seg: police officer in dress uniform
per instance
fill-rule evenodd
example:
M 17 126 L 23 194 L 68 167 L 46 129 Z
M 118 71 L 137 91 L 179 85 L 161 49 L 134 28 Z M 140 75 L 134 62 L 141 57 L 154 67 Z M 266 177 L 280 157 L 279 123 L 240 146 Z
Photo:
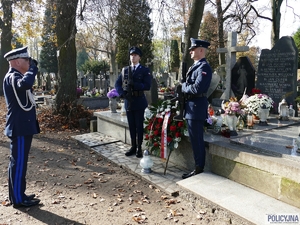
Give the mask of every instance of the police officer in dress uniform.
M 10 138 L 10 161 L 8 170 L 9 190 L 9 199 L 15 208 L 23 206 L 28 207 L 36 205 L 41 201 L 35 198 L 35 194 L 27 195 L 25 194 L 26 186 L 26 176 L 28 157 L 31 146 L 33 135 L 40 132 L 36 116 L 36 107 L 33 95 L 32 94 L 32 88 L 35 81 L 35 77 L 38 71 L 36 60 L 30 58 L 27 51 L 27 47 L 23 47 L 11 51 L 5 54 L 4 58 L 8 61 L 10 66 L 8 71 L 3 80 L 3 89 L 7 107 L 6 125 L 4 133 Z
M 194 61 L 194 63 L 189 69 L 186 75 L 186 81 L 182 83 L 182 92 L 186 94 L 186 99 L 184 111 L 184 116 L 187 122 L 189 135 L 192 146 L 195 163 L 195 170 L 187 174 L 183 174 L 182 177 L 184 179 L 203 172 L 204 167 L 205 163 L 205 157 L 206 153 L 204 140 L 203 137 L 203 131 L 204 123 L 208 115 L 207 109 L 208 107 L 208 102 L 206 94 L 209 88 L 211 82 L 212 76 L 212 70 L 205 58 L 208 46 L 211 44 L 205 41 L 191 38 L 191 47 L 189 48 L 191 57 Z
M 144 129 L 143 125 L 144 121 L 144 114 L 145 110 L 148 105 L 144 92 L 144 90 L 150 90 L 152 78 L 149 69 L 139 64 L 139 62 L 142 55 L 142 51 L 137 47 L 132 47 L 129 51 L 131 65 L 123 68 L 121 73 L 118 77 L 115 84 L 115 88 L 120 96 L 120 97 L 125 99 L 125 108 L 129 127 L 131 140 L 131 148 L 124 154 L 127 156 L 135 155 L 139 158 L 143 157 L 142 150 L 143 135 Z M 129 75 L 129 71 L 131 69 L 132 79 L 130 79 Z M 129 89 L 131 93 L 127 93 Z M 127 86 L 130 85 L 130 88 Z

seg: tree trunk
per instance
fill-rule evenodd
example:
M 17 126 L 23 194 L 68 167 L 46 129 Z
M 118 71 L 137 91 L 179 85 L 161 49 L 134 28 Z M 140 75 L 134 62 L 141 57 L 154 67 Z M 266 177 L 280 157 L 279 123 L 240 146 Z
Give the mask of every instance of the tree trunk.
M 280 31 L 280 25 L 281 15 L 280 10 L 283 0 L 271 0 L 272 4 L 272 20 L 273 18 L 272 28 L 271 43 L 272 47 L 274 46 L 279 39 Z
M 58 49 L 59 50 L 58 59 L 58 89 L 56 97 L 56 111 L 60 112 L 61 105 L 64 103 L 68 104 L 73 102 L 76 98 L 77 77 L 76 66 L 76 55 L 75 36 L 77 31 L 76 28 L 76 12 L 78 0 L 74 0 L 64 1 L 57 0 L 57 12 L 56 29 Z
M 191 10 L 190 16 L 188 21 L 187 28 L 185 32 L 185 37 L 184 39 L 185 45 L 183 57 L 183 61 L 187 63 L 187 67 L 191 66 L 193 62 L 191 58 L 190 57 L 189 50 L 190 44 L 191 46 L 190 39 L 191 37 L 196 38 L 198 38 L 198 35 L 203 14 L 205 2 L 204 0 L 193 0 Z
M 6 59 L 4 59 L 4 55 L 13 48 L 11 47 L 12 33 L 12 1 L 2 0 L 3 14 L 3 21 L 0 21 L 1 29 L 2 29 L 1 40 L 0 62 L 0 79 L 1 83 L 0 88 L 0 95 L 3 95 L 3 87 L 2 85 L 4 77 L 8 70 L 9 66 L 9 65 Z
M 217 12 L 217 18 L 218 32 L 219 48 L 223 48 L 225 47 L 224 36 L 224 32 L 223 23 L 224 25 L 223 14 L 222 9 L 221 0 L 216 0 Z M 225 53 L 220 53 L 219 56 L 219 65 L 226 64 L 225 57 Z

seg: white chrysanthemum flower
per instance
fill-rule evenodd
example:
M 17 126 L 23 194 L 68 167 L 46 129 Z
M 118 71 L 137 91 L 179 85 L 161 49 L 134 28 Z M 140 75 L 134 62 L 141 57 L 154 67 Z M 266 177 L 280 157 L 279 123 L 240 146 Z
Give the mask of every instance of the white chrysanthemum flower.
M 186 128 L 184 131 L 184 135 L 187 136 L 189 136 L 188 131 Z
M 175 142 L 174 144 L 174 148 L 177 149 L 178 147 L 178 142 Z

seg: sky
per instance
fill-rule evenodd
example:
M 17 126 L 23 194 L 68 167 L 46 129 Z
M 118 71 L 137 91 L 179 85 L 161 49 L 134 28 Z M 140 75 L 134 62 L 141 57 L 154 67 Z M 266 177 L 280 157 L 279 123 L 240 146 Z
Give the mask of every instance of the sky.
M 300 6 L 299 0 L 284 0 L 282 4 L 281 11 L 281 18 L 280 37 L 285 36 L 293 36 L 293 35 L 300 27 L 300 9 L 299 4 Z M 271 33 L 271 29 L 272 29 L 270 21 L 261 21 L 260 28 L 261 30 L 255 39 L 256 40 L 250 44 L 252 44 L 256 46 L 258 46 L 262 49 L 266 49 L 264 48 L 270 49 L 271 47 L 271 41 L 270 37 Z M 267 8 L 271 8 L 270 1 L 271 0 L 260 0 L 253 5 L 257 6 L 270 6 Z M 262 14 L 265 16 L 271 17 L 271 10 L 267 10 Z M 286 2 L 288 2 L 289 6 L 293 7 L 293 8 L 295 12 L 299 17 L 295 17 L 293 12 L 291 8 L 287 7 L 286 6 Z
M 281 20 L 280 37 L 285 36 L 292 36 L 300 27 L 300 0 L 283 0 L 281 8 Z M 250 46 L 258 46 L 262 49 L 271 49 L 271 33 L 272 25 L 271 21 L 267 20 L 259 19 L 260 26 L 259 27 L 260 31 L 256 31 L 257 35 L 249 45 Z M 161 14 L 156 12 L 160 7 L 160 1 L 154 0 L 150 0 L 151 5 L 154 9 L 154 13 L 152 16 L 152 20 L 154 23 L 154 34 L 160 36 L 160 32 L 162 28 L 161 26 L 158 26 L 158 24 L 161 19 Z M 259 0 L 252 4 L 258 9 L 266 8 L 261 15 L 271 18 L 271 0 Z M 291 8 L 286 7 L 286 2 L 293 8 L 298 17 L 295 17 L 293 12 Z

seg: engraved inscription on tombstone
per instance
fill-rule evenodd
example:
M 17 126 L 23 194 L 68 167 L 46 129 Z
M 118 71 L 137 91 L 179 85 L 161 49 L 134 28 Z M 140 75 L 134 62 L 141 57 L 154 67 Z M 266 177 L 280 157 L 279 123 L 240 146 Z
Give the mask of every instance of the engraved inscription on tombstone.
M 264 94 L 268 94 L 274 101 L 274 111 L 277 112 L 278 104 L 284 97 L 289 104 L 294 104 L 294 101 L 297 96 L 297 77 L 298 55 L 298 50 L 292 37 L 284 36 L 279 40 L 271 50 L 267 49 L 263 49 L 260 56 L 258 68 L 257 79 L 256 87 L 260 89 Z

